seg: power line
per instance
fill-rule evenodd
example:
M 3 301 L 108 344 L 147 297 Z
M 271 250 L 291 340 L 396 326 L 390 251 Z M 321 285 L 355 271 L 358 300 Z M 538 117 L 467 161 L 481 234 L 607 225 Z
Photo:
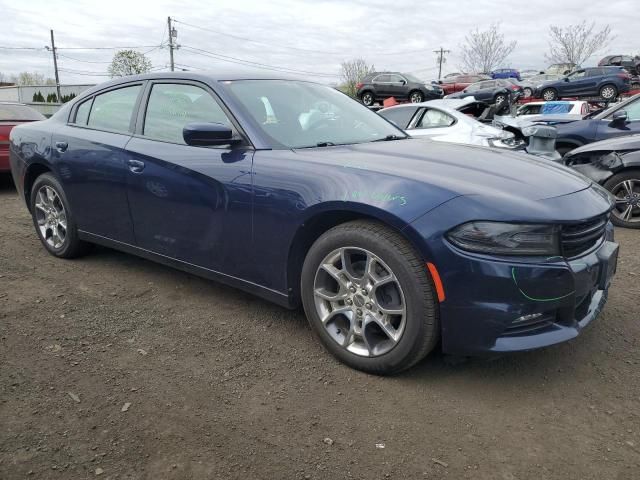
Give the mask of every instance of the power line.
M 294 50 L 299 52 L 320 54 L 327 55 L 344 55 L 345 51 L 328 51 L 302 48 L 293 46 L 267 42 L 223 32 L 216 30 L 187 23 L 173 18 L 172 21 L 186 26 L 216 34 L 248 42 L 270 46 L 285 49 Z M 384 56 L 389 55 L 393 56 L 407 54 L 424 53 L 424 49 L 400 52 L 371 53 L 372 56 Z
M 206 50 L 193 47 L 187 45 L 183 45 L 182 48 L 186 49 L 192 53 L 198 54 L 224 61 L 257 68 L 294 74 L 306 74 L 324 77 L 334 78 L 339 77 L 339 75 L 315 72 L 275 66 L 229 56 L 220 54 Z

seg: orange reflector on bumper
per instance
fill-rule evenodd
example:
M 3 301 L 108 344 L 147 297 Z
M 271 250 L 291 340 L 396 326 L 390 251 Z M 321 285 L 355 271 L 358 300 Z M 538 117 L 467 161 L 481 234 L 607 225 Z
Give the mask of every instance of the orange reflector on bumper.
M 437 270 L 435 265 L 431 263 L 427 263 L 427 266 L 431 275 L 436 291 L 439 302 L 443 302 L 445 299 L 445 294 L 443 285 L 439 274 Z

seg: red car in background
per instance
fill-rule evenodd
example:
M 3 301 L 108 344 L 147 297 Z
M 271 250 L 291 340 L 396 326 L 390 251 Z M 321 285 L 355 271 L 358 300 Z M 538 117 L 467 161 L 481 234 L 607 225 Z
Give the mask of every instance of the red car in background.
M 9 136 L 11 131 L 15 126 L 23 123 L 37 121 L 46 119 L 46 117 L 30 107 L 23 104 L 8 102 L 0 102 L 0 173 L 6 172 L 10 171 L 9 158 Z
M 458 92 L 463 90 L 467 87 L 472 84 L 484 80 L 488 80 L 492 78 L 486 75 L 476 74 L 462 74 L 452 77 L 446 78 L 440 82 L 442 88 L 445 94 L 446 95 Z

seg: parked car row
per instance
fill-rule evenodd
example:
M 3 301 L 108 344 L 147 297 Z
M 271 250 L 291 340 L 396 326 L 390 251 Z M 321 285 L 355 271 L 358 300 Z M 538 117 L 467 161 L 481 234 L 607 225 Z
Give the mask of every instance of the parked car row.
M 534 349 L 573 339 L 602 311 L 616 269 L 618 250 L 609 216 L 614 201 L 602 187 L 556 163 L 502 149 L 448 144 L 413 138 L 381 116 L 330 87 L 307 81 L 241 74 L 216 77 L 193 72 L 157 73 L 115 79 L 84 92 L 47 120 L 17 125 L 10 133 L 10 163 L 15 184 L 32 217 L 34 229 L 44 248 L 58 259 L 85 255 L 93 242 L 241 288 L 289 308 L 303 307 L 313 331 L 329 352 L 348 366 L 375 374 L 393 374 L 413 366 L 438 345 L 444 352 L 459 355 L 497 354 Z M 456 113 L 420 103 L 410 120 L 446 126 L 462 120 Z

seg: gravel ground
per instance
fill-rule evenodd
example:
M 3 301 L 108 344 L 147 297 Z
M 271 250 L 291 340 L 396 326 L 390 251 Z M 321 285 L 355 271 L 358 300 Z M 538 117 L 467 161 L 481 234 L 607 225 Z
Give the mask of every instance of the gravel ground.
M 344 479 L 640 479 L 640 309 L 638 302 L 640 275 L 640 231 L 617 230 L 621 251 L 619 267 L 604 314 L 575 340 L 552 348 L 494 359 L 453 363 L 436 352 L 406 374 L 384 379 L 353 371 L 333 360 L 315 341 L 301 311 L 290 312 L 233 289 L 118 252 L 100 248 L 84 259 L 61 261 L 48 255 L 37 240 L 29 215 L 6 178 L 0 192 L 0 479 L 36 478 L 51 479 L 101 478 L 106 479 Z

